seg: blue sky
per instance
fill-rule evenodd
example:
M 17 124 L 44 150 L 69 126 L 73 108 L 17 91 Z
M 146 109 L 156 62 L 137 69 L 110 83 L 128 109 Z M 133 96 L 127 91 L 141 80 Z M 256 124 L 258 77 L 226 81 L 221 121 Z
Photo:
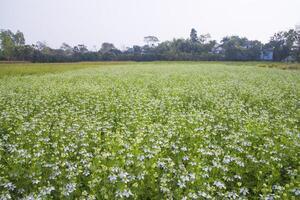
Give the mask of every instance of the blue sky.
M 191 28 L 196 28 L 199 34 L 210 33 L 213 38 L 218 40 L 227 35 L 236 35 L 245 36 L 251 39 L 257 39 L 266 42 L 273 33 L 281 30 L 285 30 L 289 28 L 294 28 L 295 24 L 300 22 L 300 0 L 0 0 L 0 29 L 21 30 L 25 35 L 27 43 L 34 43 L 37 41 L 46 41 L 49 46 L 58 47 L 64 42 L 74 45 L 82 43 L 86 44 L 90 49 L 97 48 L 104 42 L 113 42 L 117 47 L 122 48 L 136 44 L 143 44 L 143 37 L 149 35 L 155 35 L 161 40 L 169 40 L 173 38 L 184 38 L 188 37 Z

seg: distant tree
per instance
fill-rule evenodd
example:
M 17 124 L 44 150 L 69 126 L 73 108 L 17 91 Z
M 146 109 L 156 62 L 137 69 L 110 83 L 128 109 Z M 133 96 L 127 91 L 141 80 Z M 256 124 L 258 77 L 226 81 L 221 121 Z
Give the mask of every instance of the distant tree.
M 246 38 L 245 37 L 241 38 L 238 36 L 232 36 L 230 37 L 224 37 L 221 42 L 221 46 L 224 52 L 225 59 L 228 60 L 258 60 L 260 59 L 261 47 L 262 44 L 258 41 L 251 41 Z
M 211 37 L 211 35 L 209 34 L 202 34 L 204 35 L 200 35 L 198 39 L 200 43 L 205 43 L 209 42 L 209 41 Z
M 23 45 L 21 46 L 16 46 L 14 52 L 14 59 L 16 60 L 20 60 L 24 61 L 25 60 L 30 61 L 32 58 L 33 53 L 34 49 L 31 45 Z
M 197 31 L 193 28 L 192 27 L 190 34 L 190 41 L 193 43 L 199 42 L 198 41 Z
M 62 43 L 62 44 L 60 48 L 60 49 L 64 51 L 67 51 L 73 48 L 68 44 L 66 43 Z
M 0 46 L 3 57 L 8 60 L 12 60 L 10 59 L 13 58 L 15 49 L 14 34 L 9 30 L 1 30 L 0 33 Z
M 299 62 L 300 62 L 300 25 L 298 25 L 297 28 L 296 33 L 297 31 L 297 37 L 296 41 L 295 46 L 292 53 L 295 59 Z
M 256 40 L 252 41 L 248 40 L 248 43 L 246 47 L 246 59 L 249 60 L 260 60 L 261 52 L 261 48 L 263 44 L 260 41 Z
M 14 42 L 16 46 L 24 46 L 25 44 L 25 38 L 23 33 L 18 30 L 14 36 L 13 37 Z
M 84 54 L 84 53 L 88 53 L 88 50 L 86 45 L 82 44 L 78 44 L 77 46 L 79 51 L 79 53 Z
M 101 46 L 100 52 L 103 53 L 107 53 L 111 51 L 112 50 L 116 49 L 117 48 L 113 45 L 115 44 L 105 42 L 105 44 L 104 42 Z
M 29 58 L 30 56 L 31 58 L 31 54 L 32 48 L 31 50 L 30 46 L 25 46 L 25 38 L 23 33 L 18 30 L 14 35 L 13 38 L 15 47 L 14 51 L 14 55 L 15 59 L 20 60 L 24 60 Z
M 79 44 L 76 46 L 74 46 L 72 52 L 73 50 L 72 56 L 73 54 L 72 58 L 73 57 L 72 59 L 76 61 L 84 61 L 88 60 L 88 57 L 90 56 L 87 55 L 89 52 L 87 48 L 84 44 Z
M 299 61 L 300 61 L 300 31 L 298 30 L 290 29 L 292 30 L 287 31 L 285 34 L 288 46 L 291 46 L 291 50 L 290 55 L 294 60 Z
M 59 48 L 64 52 L 62 53 L 66 56 L 71 56 L 73 52 L 73 48 L 69 45 L 66 43 L 62 43 L 61 47 Z
M 45 41 L 38 41 L 37 40 L 36 45 L 34 45 L 35 48 L 40 51 L 45 51 L 51 47 L 48 47 Z
M 86 46 L 82 44 L 72 47 L 64 42 L 59 49 L 54 49 L 50 47 L 44 42 L 38 42 L 34 45 L 26 45 L 24 34 L 18 30 L 15 34 L 9 30 L 0 30 L 0 60 L 28 60 L 34 62 L 55 62 L 78 61 L 89 61 L 104 60 L 102 61 L 123 60 L 150 61 L 155 60 L 245 60 L 259 60 L 262 49 L 274 49 L 274 61 L 281 61 L 291 56 L 295 60 L 300 61 L 300 31 L 290 30 L 277 33 L 271 38 L 270 42 L 264 45 L 260 42 L 255 40 L 253 41 L 244 37 L 232 36 L 223 38 L 219 45 L 215 40 L 210 40 L 210 34 L 205 34 L 197 35 L 197 31 L 193 28 L 188 39 L 174 39 L 171 41 L 167 41 L 160 43 L 157 37 L 153 36 L 148 36 L 144 38 L 146 45 L 142 46 L 134 46 L 130 48 L 125 48 L 121 51 L 115 47 L 112 43 L 103 43 L 99 51 L 88 50 Z
M 141 54 L 142 52 L 142 48 L 140 46 L 134 45 L 133 48 L 133 53 L 136 54 Z
M 171 46 L 172 42 L 168 41 L 166 41 L 161 43 L 156 47 L 155 51 L 158 53 L 162 54 L 168 52 L 175 51 L 175 50 L 171 48 Z
M 148 46 L 152 47 L 156 45 L 157 43 L 158 45 L 159 39 L 155 36 L 146 36 L 145 38 L 144 36 L 144 41 Z
M 274 60 L 277 61 L 281 61 L 288 57 L 288 56 L 292 56 L 296 57 L 298 56 L 294 54 L 296 53 L 297 55 L 297 43 L 299 36 L 299 35 L 295 30 L 291 29 L 288 31 L 282 31 L 274 34 L 274 36 L 272 36 L 269 43 L 265 45 L 267 45 L 269 47 L 274 49 Z
M 203 44 L 203 51 L 212 53 L 214 49 L 215 48 L 219 45 L 216 40 L 210 40 L 204 43 L 206 44 Z
M 78 45 L 73 47 L 73 50 L 74 54 L 78 54 L 76 55 L 80 54 L 83 54 L 88 52 L 88 51 L 87 47 L 83 44 L 78 44 Z

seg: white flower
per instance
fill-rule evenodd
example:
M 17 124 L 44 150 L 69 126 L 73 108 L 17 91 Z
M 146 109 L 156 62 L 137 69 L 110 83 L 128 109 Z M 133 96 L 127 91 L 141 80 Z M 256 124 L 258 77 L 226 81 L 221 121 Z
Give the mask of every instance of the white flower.
M 25 197 L 24 200 L 37 200 L 36 197 L 35 199 L 33 195 L 28 195 L 30 196 Z
M 186 152 L 187 151 L 187 147 L 183 147 L 182 146 L 181 151 Z
M 120 172 L 119 175 L 120 178 L 123 179 L 127 177 L 128 175 L 128 173 L 126 172 Z
M 225 164 L 229 164 L 230 162 L 234 161 L 234 158 L 229 156 L 225 156 L 223 159 L 223 163 Z
M 196 166 L 198 164 L 195 162 L 191 162 L 192 167 L 193 166 Z
M 264 200 L 274 200 L 275 199 L 275 195 L 274 194 L 271 194 L 267 195 L 265 198 L 264 196 Z
M 237 175 L 234 175 L 234 178 L 237 179 L 241 180 L 241 176 Z
M 126 197 L 127 198 L 133 195 L 131 191 L 130 190 L 126 190 L 126 189 L 122 191 L 117 191 L 116 193 L 116 197 L 120 197 L 121 198 Z
M 212 197 L 204 192 L 200 191 L 198 191 L 198 195 L 204 198 L 208 198 L 207 199 Z
M 188 182 L 190 179 L 190 177 L 188 176 L 180 176 L 180 179 L 184 182 Z
M 186 186 L 184 182 L 180 181 L 176 184 L 181 188 L 185 188 Z
M 109 177 L 108 177 L 110 182 L 115 182 L 117 180 L 117 176 L 115 175 L 109 175 Z
M 138 175 L 137 178 L 139 180 L 143 180 L 144 178 L 144 173 L 142 173 Z
M 189 173 L 190 179 L 192 181 L 194 181 L 196 177 L 197 176 L 193 173 Z
M 12 199 L 10 195 L 11 194 L 1 194 L 0 196 L 0 200 L 8 200 Z
M 237 199 L 239 197 L 238 194 L 237 194 L 234 192 L 230 192 L 225 196 L 228 198 L 233 199 Z
M 213 184 L 220 189 L 225 189 L 226 188 L 224 184 L 223 183 L 219 181 L 215 181 Z
M 138 155 L 138 160 L 143 161 L 145 158 L 145 156 L 143 155 L 139 156 Z
M 240 194 L 245 195 L 249 194 L 249 190 L 247 188 L 243 187 L 240 189 Z
M 118 167 L 114 167 L 110 170 L 114 173 L 118 173 L 119 172 L 119 168 Z
M 47 187 L 41 190 L 41 192 L 40 192 L 42 196 L 48 195 L 52 193 L 51 192 L 55 190 L 55 189 L 52 185 L 51 187 Z
M 183 161 L 188 161 L 189 159 L 189 157 L 188 156 L 184 156 L 183 159 Z
M 11 191 L 13 191 L 16 187 L 13 183 L 9 182 L 5 184 L 3 184 L 4 186 L 4 188 L 6 188 Z
M 32 180 L 33 185 L 34 184 L 38 184 L 40 181 L 36 179 L 34 180 Z
M 187 195 L 192 199 L 197 199 L 198 196 L 196 195 L 198 194 L 192 193 L 191 192 Z
M 76 190 L 76 183 L 68 183 L 65 187 L 64 195 L 67 196 L 69 196 L 72 192 Z
M 90 171 L 87 169 L 85 169 L 83 173 L 84 176 L 89 176 L 90 175 Z
M 295 188 L 296 189 L 292 189 L 292 191 L 296 196 L 300 196 L 300 190 Z
M 236 160 L 236 164 L 240 166 L 240 167 L 244 167 L 245 166 L 243 162 L 242 161 Z
M 157 166 L 162 169 L 165 169 L 165 163 L 160 161 L 158 161 Z
M 127 166 L 129 166 L 135 163 L 134 162 L 133 160 L 127 160 L 126 163 Z

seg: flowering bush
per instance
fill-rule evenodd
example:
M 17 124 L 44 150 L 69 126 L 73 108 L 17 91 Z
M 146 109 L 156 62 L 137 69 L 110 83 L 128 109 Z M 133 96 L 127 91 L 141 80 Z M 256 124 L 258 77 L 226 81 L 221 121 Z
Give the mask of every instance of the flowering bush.
M 300 144 L 300 73 L 296 71 L 286 71 L 246 66 L 230 66 L 222 64 L 194 63 L 173 63 L 126 64 L 73 71 L 56 74 L 13 76 L 4 76 L 0 80 L 0 199 L 166 199 L 298 199 L 300 195 Z

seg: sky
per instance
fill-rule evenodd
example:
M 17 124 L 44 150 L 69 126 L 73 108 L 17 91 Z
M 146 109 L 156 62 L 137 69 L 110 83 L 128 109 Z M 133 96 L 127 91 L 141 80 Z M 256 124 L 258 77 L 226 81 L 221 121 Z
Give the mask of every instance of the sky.
M 267 42 L 274 33 L 278 31 L 294 28 L 296 24 L 300 23 L 300 0 L 0 0 L 0 29 L 9 29 L 15 32 L 19 30 L 23 32 L 26 39 L 26 43 L 31 44 L 40 41 L 44 41 L 51 47 L 58 48 L 64 41 L 72 46 L 83 43 L 88 46 L 91 50 L 99 48 L 103 42 L 110 42 L 115 44 L 119 48 L 124 49 L 135 44 L 142 45 L 144 36 L 153 35 L 158 37 L 161 41 L 170 40 L 174 38 L 188 38 L 191 28 L 195 28 L 199 34 L 203 34 L 210 33 L 213 39 L 219 40 L 225 36 L 236 35 L 248 37 L 250 39 Z

